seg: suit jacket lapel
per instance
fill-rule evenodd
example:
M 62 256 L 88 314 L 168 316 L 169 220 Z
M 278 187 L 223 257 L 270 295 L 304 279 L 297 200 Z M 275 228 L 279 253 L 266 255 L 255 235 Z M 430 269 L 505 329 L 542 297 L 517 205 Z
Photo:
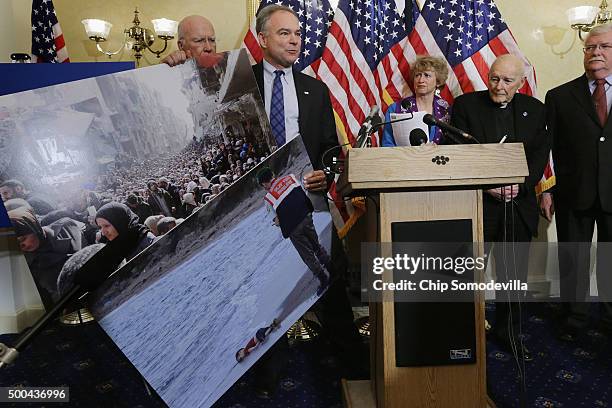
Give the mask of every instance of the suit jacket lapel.
M 309 101 L 309 90 L 306 85 L 304 81 L 300 80 L 299 76 L 302 75 L 295 69 L 293 69 L 293 73 L 294 81 L 298 103 L 299 120 L 298 118 L 300 134 L 304 137 L 304 126 L 308 121 L 310 104 Z
M 491 101 L 487 91 L 482 91 L 481 96 L 481 104 L 484 108 L 482 112 L 478 113 L 481 115 L 481 121 L 483 128 L 482 133 L 484 136 L 484 140 L 480 143 L 494 143 L 498 141 L 494 140 L 496 131 L 496 127 L 494 111 L 497 107 Z
M 263 63 L 261 62 L 253 66 L 253 70 L 259 91 L 261 99 L 262 99 L 262 104 L 265 104 L 264 86 L 263 84 L 264 80 L 263 69 Z
M 529 115 L 532 113 L 525 109 L 522 105 L 522 95 L 516 94 L 514 98 L 514 104 L 513 108 L 514 110 L 514 131 L 515 133 L 512 142 L 518 142 L 525 141 L 526 138 L 530 132 L 524 131 L 525 126 L 530 119 Z
M 590 90 L 588 85 L 588 81 L 586 75 L 584 75 L 577 81 L 576 81 L 570 91 L 576 99 L 580 108 L 584 110 L 595 122 L 597 124 L 601 126 L 595 109 Z

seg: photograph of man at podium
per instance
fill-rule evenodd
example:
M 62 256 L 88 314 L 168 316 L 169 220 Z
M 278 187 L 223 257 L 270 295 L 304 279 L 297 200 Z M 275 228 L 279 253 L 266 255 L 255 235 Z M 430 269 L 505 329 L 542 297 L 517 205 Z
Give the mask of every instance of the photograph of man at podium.
M 527 283 L 528 259 L 528 245 L 512 245 L 513 242 L 529 242 L 537 234 L 538 212 L 535 187 L 541 177 L 548 158 L 550 145 L 546 130 L 544 105 L 533 97 L 518 93 L 525 81 L 525 61 L 513 55 L 508 54 L 497 57 L 488 74 L 487 90 L 462 95 L 455 100 L 451 120 L 452 125 L 469 133 L 481 143 L 502 143 L 506 142 L 523 143 L 530 173 L 523 184 L 517 184 L 485 190 L 483 196 L 483 226 L 486 252 L 493 251 L 497 281 L 502 282 L 514 279 Z M 495 321 L 493 331 L 502 347 L 525 360 L 531 360 L 529 352 L 520 339 L 521 315 L 520 305 L 506 293 L 497 292 Z

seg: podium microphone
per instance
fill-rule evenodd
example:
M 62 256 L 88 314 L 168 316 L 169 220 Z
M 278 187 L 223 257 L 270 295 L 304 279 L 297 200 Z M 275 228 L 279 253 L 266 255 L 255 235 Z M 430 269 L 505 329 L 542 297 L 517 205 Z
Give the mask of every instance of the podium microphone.
M 413 146 L 420 146 L 425 144 L 428 142 L 428 138 L 424 130 L 423 130 L 419 128 L 414 128 L 410 133 L 409 137 L 410 145 Z
M 450 134 L 459 136 L 462 138 L 479 144 L 479 141 L 473 137 L 473 136 L 462 130 L 452 126 L 444 122 L 437 119 L 431 114 L 426 114 L 423 118 L 423 122 L 431 126 L 437 126 Z M 455 137 L 452 139 L 456 141 Z
M 400 105 L 402 109 L 407 111 L 412 114 L 413 104 L 408 98 L 406 98 L 401 101 Z
M 377 105 L 372 106 L 368 115 L 362 125 L 359 131 L 355 146 L 354 147 L 360 148 L 365 147 L 369 147 L 370 141 L 370 136 L 373 132 L 373 131 L 382 121 L 378 113 L 380 109 Z
M 380 109 L 376 104 L 370 107 L 370 111 L 359 130 L 353 147 L 359 148 L 366 147 L 371 147 L 371 134 L 378 128 L 382 121 L 382 120 L 378 113 Z M 340 146 L 333 146 L 325 151 L 322 155 L 321 160 L 323 169 L 326 174 L 341 174 L 345 162 L 339 156 L 334 154 L 334 152 L 339 151 L 343 146 L 352 145 L 350 142 Z

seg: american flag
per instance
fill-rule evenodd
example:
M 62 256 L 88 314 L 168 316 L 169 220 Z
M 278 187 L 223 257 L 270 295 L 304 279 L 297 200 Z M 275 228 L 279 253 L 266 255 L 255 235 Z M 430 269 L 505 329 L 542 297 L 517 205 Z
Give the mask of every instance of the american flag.
M 446 89 L 441 94 L 450 103 L 460 94 L 486 89 L 487 77 L 491 65 L 497 56 L 510 53 L 522 58 L 527 66 L 531 66 L 520 50 L 493 0 L 428 0 L 423 6 L 422 13 L 409 39 L 417 53 L 441 56 L 447 59 L 451 69 Z M 520 92 L 531 95 L 536 93 L 535 71 L 532 66 L 527 73 L 527 80 Z
M 63 35 L 51 0 L 33 0 L 32 5 L 31 21 L 32 39 L 32 54 L 34 62 L 45 62 L 58 63 L 69 62 L 68 54 Z
M 395 0 L 340 0 L 334 19 L 330 27 L 326 48 L 323 53 L 318 75 L 330 88 L 333 108 L 340 121 L 339 132 L 342 143 L 353 142 L 371 106 L 375 105 L 380 106 L 383 111 L 393 102 L 411 93 L 407 83 L 410 63 L 416 57 L 408 41 L 408 35 L 412 30 L 415 15 L 411 10 L 419 10 L 414 2 L 410 4 L 407 14 L 404 6 L 399 10 Z
M 303 34 L 302 53 L 298 62 L 299 69 L 322 80 L 329 88 L 334 111 L 340 144 L 354 143 L 357 134 L 371 107 L 377 105 L 384 112 L 390 104 L 412 94 L 409 82 L 410 64 L 420 55 L 442 56 L 448 62 L 450 74 L 441 95 L 450 103 L 462 93 L 485 89 L 489 67 L 498 55 L 512 53 L 524 59 L 527 66 L 531 66 L 521 52 L 493 0 L 444 0 L 426 1 L 420 12 L 415 0 L 340 0 L 335 11 L 331 10 L 327 0 L 294 1 L 286 0 L 263 0 L 259 9 L 273 3 L 287 5 L 298 13 Z M 363 211 L 363 201 L 343 202 L 332 185 L 330 196 L 336 205 L 330 206 L 339 235 L 343 236 Z M 262 57 L 253 25 L 243 42 L 255 61 L 260 61 Z M 535 72 L 532 67 L 528 72 L 526 84 L 520 92 L 532 95 L 536 92 Z
M 554 164 L 552 154 L 550 151 L 549 156 L 549 160 L 545 169 L 542 177 L 540 181 L 536 186 L 536 194 L 539 195 L 544 192 L 553 187 L 556 183 L 556 178 L 554 170 Z
M 302 47 L 300 55 L 295 65 L 298 70 L 308 73 L 309 75 L 316 76 L 316 72 L 327 38 L 328 29 L 333 19 L 334 12 L 328 0 L 298 1 L 282 1 L 264 0 L 260 3 L 259 10 L 271 4 L 276 4 L 288 6 L 298 14 L 300 22 L 300 27 L 302 31 Z M 261 62 L 263 55 L 258 43 L 254 22 L 244 38 L 244 44 L 253 62 Z
M 406 84 L 408 63 L 415 56 L 407 46 L 408 35 L 418 14 L 418 8 L 414 0 L 399 5 L 395 0 L 340 0 L 334 12 L 328 0 L 310 0 L 305 1 L 285 0 L 280 1 L 263 0 L 260 5 L 260 9 L 270 4 L 284 4 L 298 13 L 302 34 L 302 52 L 296 64 L 301 71 L 322 80 L 329 88 L 337 126 L 340 144 L 354 143 L 360 127 L 371 107 L 375 105 L 386 108 L 390 103 L 411 92 Z M 330 197 L 333 203 L 330 208 L 339 236 L 343 237 L 365 208 L 362 200 L 343 201 L 341 197 L 336 197 L 335 184 L 330 189 Z M 262 57 L 253 25 L 245 37 L 244 44 L 255 62 L 260 62 Z
M 490 66 L 498 55 L 510 53 L 521 57 L 530 68 L 527 73 L 527 81 L 519 92 L 533 96 L 536 92 L 536 75 L 534 69 L 522 53 L 493 0 L 427 0 L 423 6 L 422 13 L 409 37 L 416 53 L 443 56 L 448 62 L 450 70 L 446 86 L 441 95 L 450 103 L 460 94 L 486 89 L 487 78 Z M 535 189 L 538 194 L 552 187 L 555 183 L 554 167 L 551 155 L 541 181 Z

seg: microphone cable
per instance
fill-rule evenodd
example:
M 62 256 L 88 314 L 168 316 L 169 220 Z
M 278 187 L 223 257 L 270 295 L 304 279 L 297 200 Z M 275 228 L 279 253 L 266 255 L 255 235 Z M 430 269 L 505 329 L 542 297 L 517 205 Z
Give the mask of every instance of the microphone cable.
M 519 330 L 518 337 L 520 346 L 522 370 L 523 375 L 521 377 L 521 398 L 523 407 L 527 407 L 527 386 L 526 377 L 527 373 L 526 368 L 524 350 L 524 336 L 522 322 L 523 319 L 521 293 L 516 298 L 518 317 L 518 324 Z M 518 275 L 516 257 L 516 246 L 517 244 L 515 240 L 515 208 L 516 202 L 513 198 L 510 202 L 512 229 L 512 252 L 514 271 L 514 277 L 518 282 Z M 528 261 L 525 266 L 528 268 Z M 527 257 L 529 253 L 527 250 Z M 528 270 L 527 272 L 527 279 L 528 277 Z M 512 308 L 510 308 L 510 309 L 512 313 Z
M 511 295 L 510 291 L 506 291 L 506 297 L 508 304 L 508 319 L 506 328 L 510 342 L 511 351 L 518 371 L 519 379 L 519 408 L 527 408 L 527 402 L 526 369 L 525 363 L 521 320 L 522 314 L 520 299 L 517 299 L 518 308 L 519 330 L 518 336 L 515 334 L 513 322 L 515 318 L 513 311 Z M 515 236 L 514 198 L 507 202 L 504 189 L 502 187 L 503 213 L 503 246 L 502 251 L 505 276 L 509 281 L 508 261 L 509 255 L 507 252 L 508 234 L 508 204 L 510 207 L 510 219 L 512 223 L 510 232 L 511 236 L 512 262 L 513 264 L 511 273 L 515 279 L 517 276 L 517 270 L 514 238 Z M 517 343 L 517 336 L 520 343 Z

